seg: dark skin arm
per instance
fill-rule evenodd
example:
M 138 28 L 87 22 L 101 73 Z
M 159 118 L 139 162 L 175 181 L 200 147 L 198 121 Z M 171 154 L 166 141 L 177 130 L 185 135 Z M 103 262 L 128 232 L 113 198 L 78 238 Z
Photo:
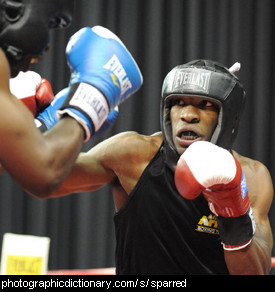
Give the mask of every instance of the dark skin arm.
M 239 160 L 245 173 L 247 182 L 250 201 L 256 225 L 256 231 L 254 236 L 250 245 L 243 249 L 238 251 L 224 251 L 225 259 L 229 270 L 232 275 L 240 275 L 244 274 L 257 275 L 269 274 L 271 266 L 271 253 L 273 245 L 273 238 L 268 217 L 268 213 L 273 197 L 273 186 L 269 172 L 264 165 L 259 162 L 246 158 L 242 157 L 235 152 L 234 151 L 234 156 Z
M 144 136 L 134 132 L 125 132 L 116 135 L 108 139 L 103 141 L 85 153 L 80 153 L 71 172 L 57 190 L 50 196 L 36 196 L 40 198 L 50 198 L 68 195 L 72 193 L 76 193 L 96 190 L 109 183 L 114 191 L 113 194 L 115 205 L 117 211 L 123 206 L 128 196 L 138 181 L 143 171 L 155 154 L 162 142 L 162 135 L 160 134 L 149 136 Z
M 1 133 L 0 154 L 0 163 L 19 184 L 23 188 L 28 192 L 43 195 L 53 192 L 65 178 L 71 170 L 83 144 L 84 133 L 81 127 L 75 120 L 68 117 L 61 120 L 49 131 L 43 136 L 35 126 L 32 115 L 20 101 L 10 93 L 9 86 L 9 79 L 10 77 L 9 66 L 4 53 L 0 49 L 0 100 L 1 104 L 0 111 L 0 129 Z

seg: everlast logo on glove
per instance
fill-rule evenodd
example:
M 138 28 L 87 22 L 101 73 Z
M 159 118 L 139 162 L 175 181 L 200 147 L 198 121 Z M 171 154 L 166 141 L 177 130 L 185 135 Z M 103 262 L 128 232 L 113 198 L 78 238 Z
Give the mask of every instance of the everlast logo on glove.
M 209 92 L 209 86 L 211 74 L 211 72 L 204 70 L 197 70 L 195 73 L 194 70 L 188 70 L 188 68 L 182 70 L 178 70 L 175 75 L 173 85 L 173 91 L 189 91 L 187 90 L 194 91 L 199 91 L 208 94 Z
M 118 88 L 120 83 L 121 95 L 123 95 L 128 89 L 132 88 L 132 85 L 129 79 L 125 70 L 116 55 L 113 55 L 111 59 L 104 65 L 104 68 L 113 72 L 112 76 L 113 82 Z M 114 78 L 113 74 L 118 78 L 119 82 L 119 85 Z
M 89 113 L 89 115 L 92 119 L 94 124 L 95 130 L 98 130 L 103 123 L 107 116 L 109 111 L 107 102 L 104 96 L 99 92 L 97 88 L 93 87 L 88 84 L 84 83 L 80 83 L 80 84 L 76 86 L 76 90 L 69 103 L 70 106 L 74 106 L 83 111 Z

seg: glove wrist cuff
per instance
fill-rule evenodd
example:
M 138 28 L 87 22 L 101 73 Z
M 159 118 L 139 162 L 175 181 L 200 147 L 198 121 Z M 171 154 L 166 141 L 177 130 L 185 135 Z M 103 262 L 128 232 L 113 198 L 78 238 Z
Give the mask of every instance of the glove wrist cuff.
M 244 248 L 249 245 L 254 235 L 256 227 L 251 207 L 249 207 L 248 211 L 244 215 L 237 217 L 227 217 L 217 216 L 218 226 L 220 235 L 223 245 L 224 249 L 229 251 L 238 250 Z
M 60 118 L 65 114 L 66 114 L 76 119 L 81 125 L 84 129 L 86 138 L 85 141 L 89 140 L 93 133 L 98 131 L 106 119 L 108 115 L 109 111 L 109 106 L 108 102 L 103 93 L 93 86 L 89 84 L 85 83 L 76 83 L 71 86 L 69 94 L 61 108 L 57 112 L 57 117 Z

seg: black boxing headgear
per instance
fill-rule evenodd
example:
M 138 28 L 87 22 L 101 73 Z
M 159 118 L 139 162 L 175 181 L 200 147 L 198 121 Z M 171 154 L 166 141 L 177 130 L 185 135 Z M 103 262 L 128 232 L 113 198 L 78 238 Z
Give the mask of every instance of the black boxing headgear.
M 0 0 L 0 46 L 5 52 L 10 64 L 13 76 L 17 74 L 24 66 L 26 61 L 31 59 L 32 57 L 36 58 L 40 56 L 49 43 L 49 30 L 57 27 L 65 28 L 69 26 L 71 22 L 74 4 L 74 0 Z
M 164 80 L 162 89 L 161 110 L 160 118 L 161 120 L 161 127 L 164 139 L 164 147 L 166 152 L 168 165 L 174 169 L 179 156 L 173 143 L 169 101 L 172 97 L 183 95 L 190 97 L 205 97 L 219 105 L 219 114 L 218 123 L 210 141 L 215 144 L 226 149 L 231 149 L 233 143 L 238 131 L 239 122 L 245 105 L 245 92 L 243 87 L 238 78 L 224 66 L 220 63 L 209 60 L 195 60 L 186 64 L 177 66 L 168 73 Z

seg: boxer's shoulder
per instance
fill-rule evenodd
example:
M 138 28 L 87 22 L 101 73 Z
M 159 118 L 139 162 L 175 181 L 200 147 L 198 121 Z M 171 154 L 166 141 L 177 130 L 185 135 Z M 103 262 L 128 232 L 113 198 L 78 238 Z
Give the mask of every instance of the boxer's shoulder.
M 92 175 L 95 177 L 104 170 L 105 179 L 107 174 L 110 180 L 113 180 L 114 183 L 119 181 L 125 192 L 129 194 L 137 182 L 146 167 L 158 150 L 162 142 L 162 135 L 158 133 L 150 136 L 142 135 L 133 131 L 123 132 L 113 136 L 101 142 L 95 146 L 87 153 L 82 153 L 78 159 L 78 165 L 87 169 L 90 171 L 96 169 L 96 173 Z
M 137 132 L 133 131 L 128 131 L 117 134 L 101 143 L 95 148 L 97 148 L 105 153 L 104 159 L 120 160 L 122 159 L 134 161 L 141 160 L 150 160 L 154 156 L 161 144 L 163 140 L 161 133 L 157 133 L 153 135 L 142 135 Z
M 269 174 L 269 172 L 267 168 L 263 163 L 259 161 L 240 154 L 234 150 L 232 152 L 234 156 L 239 162 L 241 164 L 242 168 L 246 175 L 247 176 L 253 176 L 255 179 L 255 176 L 264 176 L 268 174 Z

